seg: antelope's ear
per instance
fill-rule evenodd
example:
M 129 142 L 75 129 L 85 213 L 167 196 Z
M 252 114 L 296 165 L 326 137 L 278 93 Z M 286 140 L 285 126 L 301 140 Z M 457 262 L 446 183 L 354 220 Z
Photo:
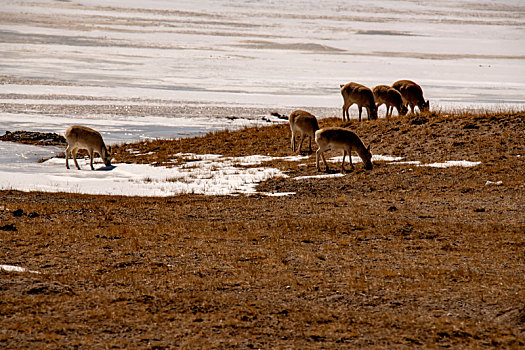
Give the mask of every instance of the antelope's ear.
M 367 148 L 367 151 L 370 152 L 370 144 Z

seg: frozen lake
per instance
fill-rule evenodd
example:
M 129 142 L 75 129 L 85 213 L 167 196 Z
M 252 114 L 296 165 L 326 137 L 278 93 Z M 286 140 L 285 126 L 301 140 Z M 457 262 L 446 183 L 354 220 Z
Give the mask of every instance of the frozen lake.
M 288 110 L 298 107 L 323 107 L 325 114 L 340 114 L 341 98 L 338 85 L 354 80 L 371 87 L 407 78 L 419 82 L 434 107 L 501 107 L 525 104 L 525 3 L 519 0 L 495 2 L 491 1 L 353 1 L 350 8 L 347 2 L 335 0 L 323 1 L 177 1 L 159 0 L 99 1 L 79 0 L 67 1 L 38 0 L 33 1 L 9 1 L 3 5 L 0 24 L 0 75 L 7 77 L 0 87 L 2 112 L 44 102 L 49 105 L 85 104 L 87 99 L 97 105 L 157 104 L 180 107 L 162 114 L 172 118 L 196 116 L 194 107 L 243 107 L 245 116 L 253 116 L 252 108 Z M 83 114 L 84 118 L 111 118 L 114 113 L 109 109 L 94 116 Z M 226 112 L 209 109 L 205 117 L 223 117 Z M 137 116 L 156 115 L 152 110 Z M 37 109 L 31 112 L 37 115 L 47 113 Z
M 68 125 L 81 124 L 100 130 L 108 144 L 155 138 L 174 138 L 192 136 L 220 129 L 280 121 L 269 114 L 275 111 L 285 115 L 298 108 L 306 109 L 321 117 L 340 115 L 342 102 L 338 85 L 355 80 L 370 87 L 380 84 L 391 84 L 398 79 L 412 79 L 421 85 L 433 109 L 525 109 L 525 3 L 519 0 L 503 1 L 352 1 L 350 6 L 348 1 L 225 1 L 111 0 L 101 1 L 7 0 L 2 3 L 0 26 L 0 135 L 6 130 L 25 130 L 63 133 Z M 34 163 L 46 150 L 30 150 L 14 144 L 1 143 L 0 170 L 13 175 L 18 168 L 4 164 Z M 357 110 L 354 105 L 350 112 L 355 118 Z M 380 118 L 386 112 L 380 107 Z

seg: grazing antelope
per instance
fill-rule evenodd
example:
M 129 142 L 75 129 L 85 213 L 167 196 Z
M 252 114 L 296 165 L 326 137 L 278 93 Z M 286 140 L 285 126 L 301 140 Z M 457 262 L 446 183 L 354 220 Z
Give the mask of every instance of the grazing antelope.
M 412 81 L 408 80 L 400 80 L 396 82 L 391 86 L 400 92 L 402 96 L 404 104 L 410 106 L 412 114 L 416 105 L 421 112 L 428 111 L 430 107 L 429 101 L 424 99 L 422 89 L 419 85 Z
M 296 110 L 290 114 L 289 118 L 289 122 L 291 130 L 291 146 L 294 153 L 296 149 L 295 137 L 298 132 L 300 134 L 299 153 L 300 153 L 305 136 L 309 136 L 309 145 L 310 153 L 312 150 L 311 144 L 314 137 L 315 132 L 319 129 L 318 122 L 315 116 L 308 112 L 301 110 Z
M 336 127 L 330 127 L 318 130 L 315 134 L 315 140 L 319 147 L 316 153 L 316 160 L 317 170 L 321 171 L 319 163 L 319 155 L 321 155 L 327 172 L 329 168 L 324 155 L 324 152 L 328 150 L 343 150 L 343 158 L 341 166 L 341 172 L 344 173 L 344 167 L 345 157 L 348 153 L 352 170 L 353 168 L 351 152 L 355 150 L 363 161 L 365 169 L 370 170 L 374 167 L 373 166 L 371 161 L 372 155 L 370 151 L 370 146 L 366 147 L 357 135 L 351 131 L 347 129 Z
M 361 121 L 362 107 L 367 108 L 368 120 L 373 120 L 377 119 L 377 110 L 374 98 L 373 92 L 367 87 L 363 85 L 353 82 L 352 82 L 345 85 L 341 85 L 341 92 L 344 101 L 343 106 L 343 121 L 350 119 L 348 110 L 350 106 L 356 103 L 359 109 L 359 121 Z
M 80 167 L 77 162 L 76 156 L 78 149 L 83 149 L 87 150 L 90 156 L 90 161 L 91 169 L 94 170 L 93 164 L 94 154 L 95 152 L 99 154 L 106 166 L 110 166 L 111 157 L 105 145 L 101 135 L 99 132 L 88 127 L 75 125 L 68 128 L 65 133 L 65 137 L 68 144 L 65 152 L 67 169 L 70 169 L 69 164 L 69 156 L 72 155 L 76 167 L 80 170 Z
M 389 118 L 392 114 L 394 107 L 397 109 L 399 115 L 404 115 L 408 112 L 408 108 L 404 105 L 402 97 L 400 92 L 393 88 L 389 86 L 385 85 L 379 85 L 373 88 L 373 92 L 377 108 L 383 104 L 387 107 L 386 117 Z

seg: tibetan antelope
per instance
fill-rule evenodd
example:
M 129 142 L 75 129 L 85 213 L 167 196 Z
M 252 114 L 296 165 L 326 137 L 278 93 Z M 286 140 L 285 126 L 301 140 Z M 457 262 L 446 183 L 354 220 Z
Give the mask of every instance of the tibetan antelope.
M 315 132 L 319 129 L 318 122 L 315 116 L 308 112 L 301 110 L 296 110 L 290 114 L 289 118 L 289 122 L 291 131 L 291 143 L 292 151 L 295 152 L 296 150 L 296 146 L 295 137 L 297 133 L 300 134 L 299 153 L 301 152 L 302 146 L 305 136 L 309 136 L 309 145 L 310 153 L 312 149 L 311 145 L 314 138 Z
M 351 168 L 353 169 L 353 167 L 351 155 L 352 151 L 356 151 L 364 163 L 365 169 L 370 170 L 374 167 L 373 166 L 371 161 L 372 155 L 370 151 L 370 146 L 366 147 L 357 135 L 351 131 L 347 129 L 336 127 L 331 127 L 318 130 L 315 134 L 315 140 L 319 147 L 316 153 L 316 160 L 317 170 L 321 172 L 319 161 L 319 155 L 321 155 L 327 172 L 329 168 L 324 155 L 324 152 L 328 150 L 343 150 L 343 158 L 341 166 L 341 172 L 344 173 L 344 167 L 345 157 L 348 153 Z
M 341 85 L 341 92 L 344 101 L 343 106 L 343 121 L 350 119 L 349 113 L 349 109 L 354 103 L 358 105 L 359 111 L 359 121 L 361 121 L 362 107 L 367 108 L 368 120 L 373 120 L 377 119 L 377 110 L 374 98 L 373 92 L 367 87 L 363 85 L 353 82 L 352 82 L 345 85 Z
M 110 166 L 111 157 L 105 145 L 101 135 L 99 132 L 88 127 L 75 125 L 68 128 L 65 133 L 65 137 L 68 145 L 65 152 L 67 169 L 70 169 L 69 164 L 69 156 L 71 155 L 77 168 L 80 170 L 80 167 L 77 162 L 76 156 L 78 149 L 84 149 L 89 152 L 91 169 L 94 170 L 93 164 L 94 154 L 95 152 L 99 154 L 106 166 Z
M 373 88 L 373 92 L 377 108 L 383 104 L 387 107 L 386 116 L 388 119 L 392 114 L 394 107 L 397 109 L 399 115 L 404 115 L 408 112 L 408 108 L 404 105 L 402 97 L 399 91 L 389 86 L 385 85 L 379 85 Z
M 412 114 L 416 105 L 419 108 L 420 112 L 428 111 L 430 107 L 429 101 L 424 99 L 423 94 L 422 88 L 416 83 L 412 81 L 408 80 L 400 80 L 396 82 L 391 86 L 400 92 L 402 96 L 404 104 L 410 106 Z

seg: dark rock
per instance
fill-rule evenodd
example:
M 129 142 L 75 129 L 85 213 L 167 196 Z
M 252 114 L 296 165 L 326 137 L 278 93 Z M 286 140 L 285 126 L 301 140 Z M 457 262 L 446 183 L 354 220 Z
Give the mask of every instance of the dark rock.
M 63 285 L 57 282 L 35 282 L 24 291 L 25 294 L 35 295 L 36 294 L 73 294 L 72 289 L 68 286 Z
M 53 145 L 53 146 L 60 145 L 66 145 L 67 143 L 64 137 L 55 133 L 48 133 L 25 131 L 17 131 L 13 132 L 8 131 L 2 136 L 0 136 L 0 141 L 6 141 L 22 143 L 27 144 L 44 145 L 48 146 Z
M 13 214 L 16 217 L 20 217 L 24 215 L 25 214 L 24 210 L 20 209 L 18 209 L 14 211 Z
M 7 225 L 0 226 L 0 230 L 3 231 L 17 231 L 17 228 L 13 225 L 15 224 L 5 224 Z

